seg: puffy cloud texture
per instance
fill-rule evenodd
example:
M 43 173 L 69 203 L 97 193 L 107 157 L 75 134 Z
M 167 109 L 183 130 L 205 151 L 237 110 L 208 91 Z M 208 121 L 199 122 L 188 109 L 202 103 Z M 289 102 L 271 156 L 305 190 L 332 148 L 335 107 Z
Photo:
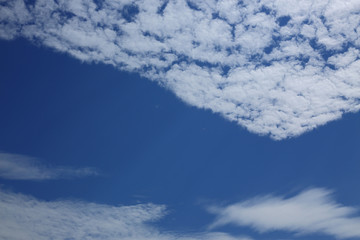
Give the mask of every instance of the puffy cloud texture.
M 360 238 L 360 217 L 354 216 L 358 209 L 341 205 L 337 203 L 332 199 L 327 189 L 310 189 L 290 198 L 270 196 L 260 197 L 231 205 L 223 208 L 215 207 L 210 210 L 218 215 L 218 218 L 211 227 L 215 227 L 227 224 L 233 224 L 241 226 L 250 226 L 261 232 L 278 230 L 289 231 L 302 234 L 317 233 L 331 235 L 339 239 L 348 238 Z
M 359 57 L 360 37 L 360 2 L 356 0 L 331 0 L 327 1 L 313 0 L 245 0 L 241 1 L 229 0 L 200 0 L 196 1 L 184 0 L 55 0 L 37 0 L 33 1 L 13 0 L 0 0 L 0 37 L 8 40 L 21 37 L 71 55 L 83 61 L 111 64 L 122 70 L 137 72 L 144 77 L 154 80 L 172 91 L 185 102 L 200 108 L 210 109 L 258 134 L 269 135 L 275 139 L 281 139 L 297 135 L 338 118 L 344 113 L 358 111 L 360 107 L 360 62 Z

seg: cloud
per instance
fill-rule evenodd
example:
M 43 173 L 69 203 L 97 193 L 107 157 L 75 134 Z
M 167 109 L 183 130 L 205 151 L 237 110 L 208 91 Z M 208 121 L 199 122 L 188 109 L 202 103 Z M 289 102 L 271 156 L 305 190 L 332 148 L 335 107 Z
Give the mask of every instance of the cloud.
M 212 228 L 228 224 L 234 224 L 240 226 L 249 226 L 261 232 L 274 231 L 276 230 L 289 231 L 301 234 L 317 233 L 330 235 L 340 239 L 347 238 L 360 238 L 360 217 L 354 215 L 358 209 L 341 205 L 333 200 L 328 190 L 319 188 L 310 189 L 290 198 L 270 196 L 260 197 L 231 205 L 223 208 L 217 207 L 210 208 L 210 211 L 218 215 L 218 219 L 212 224 Z
M 0 0 L 0 38 L 9 40 L 21 37 L 71 55 L 83 61 L 111 64 L 124 71 L 138 72 L 142 76 L 155 81 L 174 92 L 177 96 L 190 105 L 212 110 L 256 133 L 278 139 L 296 136 L 340 117 L 345 113 L 360 111 L 360 62 L 359 58 L 360 40 L 359 36 L 360 4 L 359 0 L 338 0 L 326 1 L 304 0 L 261 0 L 257 1 L 213 0 L 121 0 L 90 1 L 86 0 L 39 0 L 33 1 L 13 0 Z
M 52 167 L 46 166 L 38 161 L 37 159 L 22 155 L 4 153 L 0 153 L 0 178 L 15 180 L 37 180 L 58 179 L 71 178 L 98 175 L 95 169 L 89 168 L 80 168 L 76 169 L 67 167 Z
M 35 239 L 39 240 L 46 239 L 74 239 L 133 240 L 194 240 L 198 239 L 205 240 L 245 240 L 245 238 L 234 237 L 224 233 L 213 232 L 194 234 L 185 234 L 166 232 L 162 231 L 151 225 L 151 223 L 160 220 L 166 213 L 165 206 L 161 205 L 147 204 L 142 204 L 130 206 L 114 206 L 84 202 L 66 201 L 42 201 L 29 196 L 4 191 L 0 189 L 0 238 L 18 240 Z

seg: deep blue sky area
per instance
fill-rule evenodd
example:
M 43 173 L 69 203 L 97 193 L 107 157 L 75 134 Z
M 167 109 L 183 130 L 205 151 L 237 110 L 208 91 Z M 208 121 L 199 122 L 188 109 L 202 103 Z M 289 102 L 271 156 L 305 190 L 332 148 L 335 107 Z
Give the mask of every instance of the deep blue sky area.
M 136 74 L 124 73 L 104 64 L 82 63 L 65 54 L 60 54 L 42 47 L 37 47 L 22 39 L 10 42 L 0 41 L 0 64 L 1 68 L 0 93 L 0 152 L 21 154 L 34 157 L 51 166 L 94 167 L 102 174 L 95 176 L 70 180 L 22 181 L 0 180 L 7 188 L 45 200 L 72 199 L 115 205 L 119 204 L 152 203 L 167 205 L 170 212 L 161 226 L 176 230 L 194 231 L 205 228 L 214 218 L 204 210 L 211 203 L 227 204 L 248 199 L 255 196 L 272 193 L 281 195 L 294 193 L 310 187 L 322 187 L 334 190 L 337 201 L 345 205 L 358 206 L 360 202 L 360 193 L 356 190 L 360 183 L 360 134 L 359 113 L 346 114 L 342 118 L 296 138 L 280 141 L 276 141 L 250 133 L 238 125 L 206 110 L 201 110 L 187 105 L 169 91 L 146 79 L 141 78 Z M 245 232 L 249 229 L 238 228 L 232 231 Z

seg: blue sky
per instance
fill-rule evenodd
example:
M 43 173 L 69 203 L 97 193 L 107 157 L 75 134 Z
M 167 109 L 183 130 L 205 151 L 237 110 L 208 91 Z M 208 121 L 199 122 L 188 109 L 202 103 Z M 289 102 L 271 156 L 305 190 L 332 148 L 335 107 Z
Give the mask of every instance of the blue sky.
M 242 25 L 226 6 L 230 1 L 215 6 L 218 12 L 209 26 L 219 24 L 208 37 L 210 42 L 195 34 L 198 41 L 192 55 L 187 52 L 187 37 L 171 36 L 177 43 L 156 37 L 156 20 L 145 12 L 147 5 L 136 2 L 122 6 L 110 1 L 88 16 L 83 17 L 79 6 L 87 6 L 84 1 L 76 1 L 77 7 L 65 1 L 58 12 L 68 11 L 52 24 L 63 25 L 62 33 L 57 36 L 47 28 L 41 28 L 42 19 L 33 14 L 41 10 L 41 1 L 35 1 L 39 9 L 30 4 L 21 9 L 21 1 L 0 2 L 1 19 L 0 46 L 1 51 L 0 110 L 0 189 L 0 236 L 5 239 L 105 239 L 212 239 L 335 239 L 360 238 L 360 218 L 358 214 L 360 195 L 357 191 L 360 148 L 359 101 L 359 86 L 357 65 L 359 61 L 358 40 L 345 29 L 341 39 L 337 38 L 339 31 L 331 22 L 354 21 L 359 18 L 349 10 L 360 6 L 351 0 L 345 8 L 336 0 L 333 5 L 313 7 L 315 23 L 317 9 L 329 12 L 321 22 L 328 28 L 328 36 L 318 35 L 312 40 L 286 40 L 287 32 L 296 31 L 295 12 L 285 14 L 278 1 L 274 1 L 275 15 L 263 7 L 255 15 L 254 35 L 259 34 L 271 24 L 260 24 L 266 18 L 272 16 L 281 37 L 271 43 L 272 52 L 259 55 L 254 49 L 266 50 L 259 42 L 253 46 L 241 38 L 252 30 L 233 36 L 242 40 L 233 46 L 226 40 L 220 20 L 239 30 Z M 124 32 L 129 31 L 131 25 L 145 20 L 154 21 L 152 27 L 139 45 L 137 36 L 123 34 L 123 48 L 114 50 L 109 35 L 105 44 L 100 35 L 92 35 L 97 28 L 87 30 L 80 24 L 69 30 L 71 21 L 62 19 L 91 18 L 110 5 L 122 9 Z M 209 10 L 200 3 L 198 7 L 189 3 L 182 6 L 185 15 Z M 148 52 L 147 47 L 156 48 L 160 42 L 171 49 L 158 55 Z M 313 26 L 321 33 L 319 25 L 301 22 L 303 38 Z M 244 15 L 251 13 L 241 10 L 255 8 L 249 1 L 237 5 Z M 171 1 L 162 7 L 164 19 L 171 10 L 176 4 Z M 291 41 L 305 51 L 299 55 L 290 47 Z M 223 56 L 222 46 L 231 45 L 233 53 Z M 79 35 L 85 29 L 88 35 L 87 47 Z M 169 25 L 187 25 L 186 20 L 179 19 Z M 304 69 L 288 66 L 292 64 L 304 65 Z M 306 41 L 313 51 L 303 49 Z M 333 10 L 336 6 L 342 11 L 334 15 Z M 184 43 L 183 53 L 176 47 Z M 237 44 L 244 50 L 235 53 Z M 106 19 L 100 29 L 107 29 Z M 211 44 L 219 45 L 211 52 Z M 290 72 L 281 77 L 282 70 Z M 272 1 L 263 1 L 265 7 Z M 132 46 L 131 41 L 137 42 L 138 46 Z M 269 87 L 275 81 L 276 88 Z

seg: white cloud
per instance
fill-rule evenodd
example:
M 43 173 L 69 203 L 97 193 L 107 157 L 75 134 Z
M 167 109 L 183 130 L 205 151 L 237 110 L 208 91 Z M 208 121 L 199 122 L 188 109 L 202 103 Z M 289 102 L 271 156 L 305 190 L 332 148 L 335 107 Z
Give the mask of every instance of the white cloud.
M 38 161 L 37 159 L 22 155 L 4 153 L 0 153 L 0 178 L 16 180 L 43 180 L 50 179 L 69 178 L 91 176 L 99 174 L 93 169 L 91 168 L 78 168 L 78 169 L 66 167 L 54 167 L 46 166 Z
M 133 240 L 244 240 L 249 238 L 234 237 L 224 233 L 213 232 L 193 234 L 185 234 L 162 231 L 150 224 L 156 221 L 163 217 L 166 213 L 165 207 L 161 205 L 148 204 L 144 204 L 129 206 L 114 206 L 92 203 L 69 201 L 42 201 L 29 196 L 4 191 L 0 189 L 0 239 L 24 240 L 31 239 L 43 240 L 51 239 L 55 240 L 72 239 Z
M 228 224 L 233 224 L 241 226 L 249 226 L 261 232 L 279 230 L 288 231 L 303 234 L 317 233 L 331 235 L 338 238 L 360 238 L 360 217 L 354 215 L 359 211 L 356 208 L 344 206 L 336 202 L 332 199 L 329 191 L 325 189 L 314 188 L 303 192 L 293 197 L 289 198 L 271 196 L 259 197 L 222 208 L 216 206 L 209 210 L 217 214 L 218 218 L 212 226 L 212 228 Z
M 36 0 L 34 4 L 26 4 L 21 0 L 0 1 L 0 38 L 9 39 L 24 37 L 73 56 L 84 61 L 93 61 L 111 64 L 122 70 L 139 72 L 143 76 L 156 81 L 173 91 L 176 95 L 189 104 L 202 108 L 210 109 L 258 134 L 269 135 L 276 140 L 296 136 L 340 117 L 345 113 L 360 111 L 360 61 L 359 56 L 360 34 L 360 2 L 356 0 L 338 0 L 326 1 L 304 0 L 217 1 L 213 0 L 188 1 L 182 0 L 126 0 L 120 1 L 110 0 L 94 2 L 86 0 Z M 282 27 L 279 21 L 284 16 L 290 17 L 288 23 Z M 131 8 L 136 11 L 131 16 Z

